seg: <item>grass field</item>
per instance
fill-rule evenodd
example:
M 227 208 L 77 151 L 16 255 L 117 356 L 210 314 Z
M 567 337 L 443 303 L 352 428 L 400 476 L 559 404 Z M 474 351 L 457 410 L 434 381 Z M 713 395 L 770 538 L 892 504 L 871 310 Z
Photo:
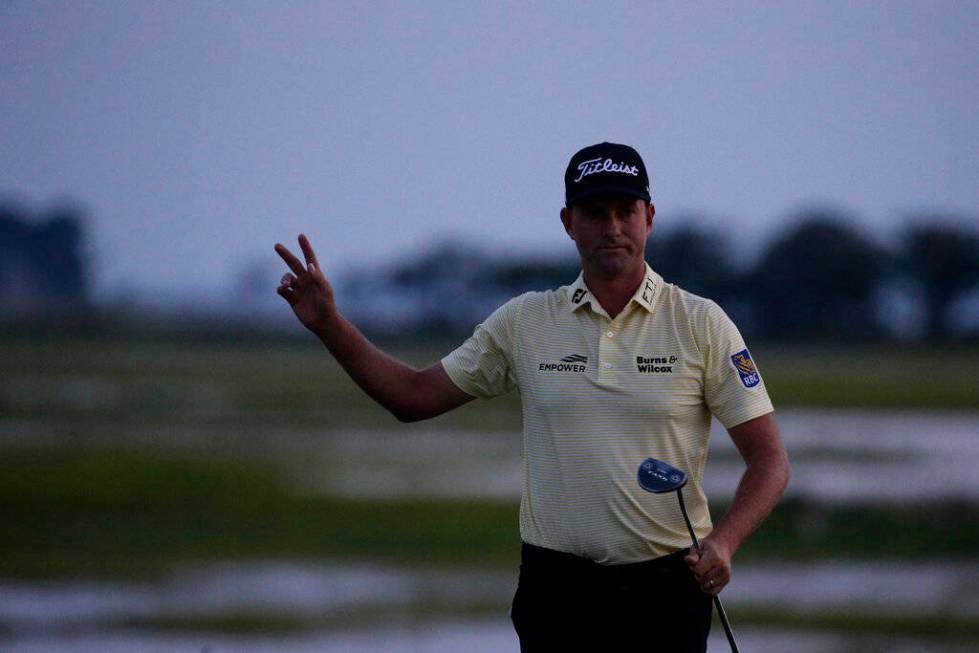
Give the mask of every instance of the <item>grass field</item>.
M 426 551 L 446 562 L 460 556 L 492 563 L 512 563 L 517 508 L 512 503 L 435 501 L 359 501 L 294 496 L 278 481 L 292 472 L 276 455 L 277 447 L 331 430 L 397 429 L 409 437 L 417 429 L 520 432 L 519 395 L 472 403 L 422 426 L 400 424 L 361 393 L 319 345 L 311 340 L 201 343 L 53 339 L 0 341 L 0 437 L 16 445 L 0 459 L 0 504 L 5 515 L 18 515 L 4 539 L 0 573 L 49 573 L 99 567 L 98 560 L 127 559 L 151 567 L 154 553 L 164 557 L 220 554 L 367 555 L 417 557 Z M 776 406 L 828 406 L 979 410 L 979 350 L 908 350 L 880 347 L 843 350 L 761 347 L 757 355 Z M 896 555 L 923 555 L 919 534 L 943 528 L 945 514 L 976 515 L 975 506 L 854 513 L 834 511 L 823 539 L 808 541 L 799 522 L 807 512 L 784 504 L 751 546 L 757 553 L 817 557 L 822 550 L 860 553 L 886 544 Z M 978 519 L 959 518 L 940 541 L 940 554 L 961 556 L 979 550 Z M 397 356 L 418 366 L 437 359 L 446 347 L 432 344 L 394 347 Z M 378 531 L 356 530 L 354 523 L 376 523 Z M 371 520 L 349 520 L 351 513 L 373 515 Z M 171 445 L 198 442 L 200 446 L 176 449 Z M 251 446 L 257 447 L 259 455 L 240 455 Z M 876 535 L 861 542 L 864 530 Z
M 0 462 L 0 511 L 5 517 L 5 533 L 0 545 L 0 577 L 157 573 L 178 560 L 285 557 L 322 558 L 366 557 L 399 562 L 443 565 L 514 566 L 518 549 L 517 502 L 480 499 L 353 499 L 298 495 L 290 489 L 289 468 L 265 461 L 123 449 L 62 447 L 57 449 L 6 451 Z M 958 503 L 896 507 L 848 507 L 829 510 L 799 501 L 785 501 L 739 553 L 739 559 L 815 560 L 828 554 L 847 559 L 971 558 L 979 548 L 979 506 Z M 721 514 L 726 506 L 714 505 L 713 512 Z
M 88 423 L 165 422 L 171 426 L 261 422 L 293 427 L 311 426 L 320 429 L 410 429 L 419 427 L 399 424 L 364 395 L 313 339 L 290 341 L 258 341 L 206 343 L 95 340 L 0 341 L 0 414 L 7 417 L 66 418 Z M 754 351 L 775 406 L 966 410 L 979 412 L 979 349 L 911 349 L 881 346 L 857 348 L 794 348 L 758 346 Z M 422 428 L 518 431 L 521 425 L 517 392 L 491 401 L 476 401 L 426 424 Z M 452 347 L 431 344 L 392 347 L 395 356 L 417 366 L 436 361 Z
M 280 559 L 378 562 L 439 568 L 515 570 L 519 543 L 516 500 L 436 498 L 349 498 L 305 490 L 296 483 L 296 462 L 330 431 L 352 437 L 378 430 L 407 437 L 426 430 L 517 433 L 520 429 L 519 395 L 473 402 L 448 415 L 420 425 L 401 425 L 365 397 L 313 340 L 218 342 L 83 339 L 0 340 L 0 512 L 5 518 L 0 544 L 0 579 L 160 578 L 177 564 Z M 753 349 L 776 406 L 979 412 L 979 350 L 757 346 Z M 830 505 L 795 499 L 784 501 L 738 554 L 738 563 L 806 562 L 833 559 L 875 561 L 975 560 L 979 549 L 979 505 L 965 501 Z M 734 609 L 736 623 L 959 638 L 979 637 L 979 625 L 974 618 L 926 611 L 911 619 L 870 612 L 804 614 L 767 608 Z M 286 632 L 325 625 L 282 613 L 148 618 L 122 627 L 239 632 Z M 396 356 L 419 366 L 436 360 L 451 347 L 431 344 L 391 347 Z M 711 505 L 714 515 L 723 513 L 725 505 Z

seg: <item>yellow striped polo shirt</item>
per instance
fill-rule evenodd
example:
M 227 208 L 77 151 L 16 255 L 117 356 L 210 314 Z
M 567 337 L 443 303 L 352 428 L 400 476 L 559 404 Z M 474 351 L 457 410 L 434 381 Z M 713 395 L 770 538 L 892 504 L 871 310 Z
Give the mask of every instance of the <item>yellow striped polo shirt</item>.
M 626 564 L 662 556 L 691 545 L 675 495 L 647 493 L 636 482 L 639 465 L 652 456 L 688 472 L 684 498 L 698 538 L 706 536 L 713 528 L 702 483 L 712 413 L 728 428 L 773 411 L 766 389 L 737 328 L 717 304 L 667 283 L 647 265 L 645 278 L 624 310 L 612 320 L 587 288 L 582 275 L 573 284 L 551 291 L 526 293 L 505 303 L 477 327 L 470 338 L 441 361 L 450 379 L 466 393 L 484 399 L 516 389 L 521 393 L 524 442 L 524 482 L 520 512 L 520 535 L 525 542 L 591 559 L 602 564 Z

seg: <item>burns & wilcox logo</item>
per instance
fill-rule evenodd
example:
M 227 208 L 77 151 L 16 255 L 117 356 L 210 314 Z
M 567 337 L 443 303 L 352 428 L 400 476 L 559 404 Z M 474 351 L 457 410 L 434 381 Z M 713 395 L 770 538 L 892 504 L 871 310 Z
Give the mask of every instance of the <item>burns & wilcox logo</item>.
M 539 363 L 538 372 L 544 372 L 583 373 L 587 370 L 587 356 L 579 354 L 573 354 L 563 358 L 558 362 L 553 362 L 543 361 Z
M 661 357 L 652 357 L 636 356 L 637 371 L 641 373 L 668 374 L 672 374 L 677 360 L 677 356 Z

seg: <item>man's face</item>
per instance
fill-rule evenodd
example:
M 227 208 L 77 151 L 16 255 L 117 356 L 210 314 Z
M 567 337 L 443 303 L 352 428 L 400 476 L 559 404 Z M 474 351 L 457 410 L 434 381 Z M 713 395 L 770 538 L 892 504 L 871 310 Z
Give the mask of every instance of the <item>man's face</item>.
M 583 263 L 595 273 L 610 278 L 632 271 L 643 262 L 645 242 L 650 232 L 654 213 L 653 205 L 627 195 L 603 195 L 583 200 L 561 211 L 561 219 L 568 234 L 575 242 Z

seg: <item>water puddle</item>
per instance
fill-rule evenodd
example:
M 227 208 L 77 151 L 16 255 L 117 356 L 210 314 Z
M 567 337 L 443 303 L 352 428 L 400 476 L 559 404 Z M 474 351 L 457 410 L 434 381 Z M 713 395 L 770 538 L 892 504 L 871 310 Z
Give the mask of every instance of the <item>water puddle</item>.
M 794 467 L 788 495 L 835 503 L 881 503 L 949 499 L 979 500 L 979 415 L 947 413 L 904 413 L 889 411 L 789 410 L 777 412 L 780 428 Z M 395 432 L 345 432 L 331 435 L 311 456 L 306 491 L 352 497 L 430 496 L 467 496 L 518 499 L 522 486 L 522 452 L 519 433 L 467 433 L 435 431 L 408 436 Z M 705 489 L 713 499 L 730 498 L 737 484 L 744 466 L 724 429 L 715 421 L 711 436 L 711 451 L 705 474 Z
M 88 633 L 69 636 L 43 635 L 0 640 L 6 653 L 184 653 L 459 653 L 519 653 L 519 645 L 511 626 L 500 619 L 491 621 L 470 619 L 433 621 L 413 626 L 398 626 L 334 633 L 317 633 L 283 637 L 211 635 L 130 631 L 119 633 Z M 738 628 L 734 626 L 739 649 L 756 653 L 900 653 L 973 653 L 974 644 L 880 635 L 851 635 L 792 629 L 770 631 L 754 628 Z M 708 653 L 726 653 L 731 649 L 716 624 L 708 641 Z
M 514 573 L 290 562 L 181 567 L 158 583 L 57 581 L 49 582 L 0 582 L 0 632 L 8 633 L 0 648 L 13 651 L 154 651 L 161 650 L 234 651 L 515 651 L 515 639 L 506 613 L 517 581 Z M 729 611 L 766 609 L 808 615 L 845 612 L 874 617 L 935 616 L 979 619 L 979 599 L 972 590 L 979 581 L 979 570 L 967 563 L 884 563 L 828 562 L 802 565 L 739 566 L 734 581 L 724 595 Z M 749 650 L 796 651 L 902 650 L 894 647 L 843 648 L 844 635 L 828 631 L 806 639 L 813 649 L 797 644 L 781 649 L 775 644 L 799 637 L 798 633 L 749 629 L 743 636 L 756 642 Z M 295 626 L 278 637 L 225 635 L 207 619 L 287 616 Z M 208 634 L 180 634 L 181 622 L 185 631 L 203 623 Z M 168 625 L 166 631 L 153 630 L 160 622 Z M 949 650 L 910 647 L 905 650 Z
M 85 442 L 110 446 L 142 446 L 213 450 L 218 445 L 232 451 L 279 453 L 297 461 L 302 468 L 300 492 L 346 497 L 478 497 L 517 500 L 521 491 L 523 470 L 520 433 L 414 430 L 409 436 L 399 430 L 322 432 L 260 428 L 230 433 L 201 426 L 165 427 L 122 423 L 104 425 Z M 793 476 L 787 494 L 819 502 L 877 504 L 946 500 L 979 501 L 979 420 L 978 413 L 906 412 L 887 410 L 786 410 L 777 411 L 779 425 L 793 464 Z M 731 497 L 744 467 L 724 429 L 714 421 L 704 487 L 714 500 Z M 0 420 L 0 447 L 53 446 L 76 441 L 78 435 L 70 423 L 53 419 Z
M 293 562 L 270 562 L 258 564 L 223 564 L 205 567 L 183 566 L 158 583 L 97 582 L 64 580 L 37 582 L 0 581 L 0 627 L 10 630 L 74 628 L 78 626 L 145 619 L 214 617 L 230 614 L 287 614 L 294 618 L 315 620 L 356 610 L 379 612 L 411 612 L 413 605 L 452 606 L 460 612 L 490 603 L 507 604 L 515 587 L 515 575 L 480 571 L 367 566 L 329 565 Z

